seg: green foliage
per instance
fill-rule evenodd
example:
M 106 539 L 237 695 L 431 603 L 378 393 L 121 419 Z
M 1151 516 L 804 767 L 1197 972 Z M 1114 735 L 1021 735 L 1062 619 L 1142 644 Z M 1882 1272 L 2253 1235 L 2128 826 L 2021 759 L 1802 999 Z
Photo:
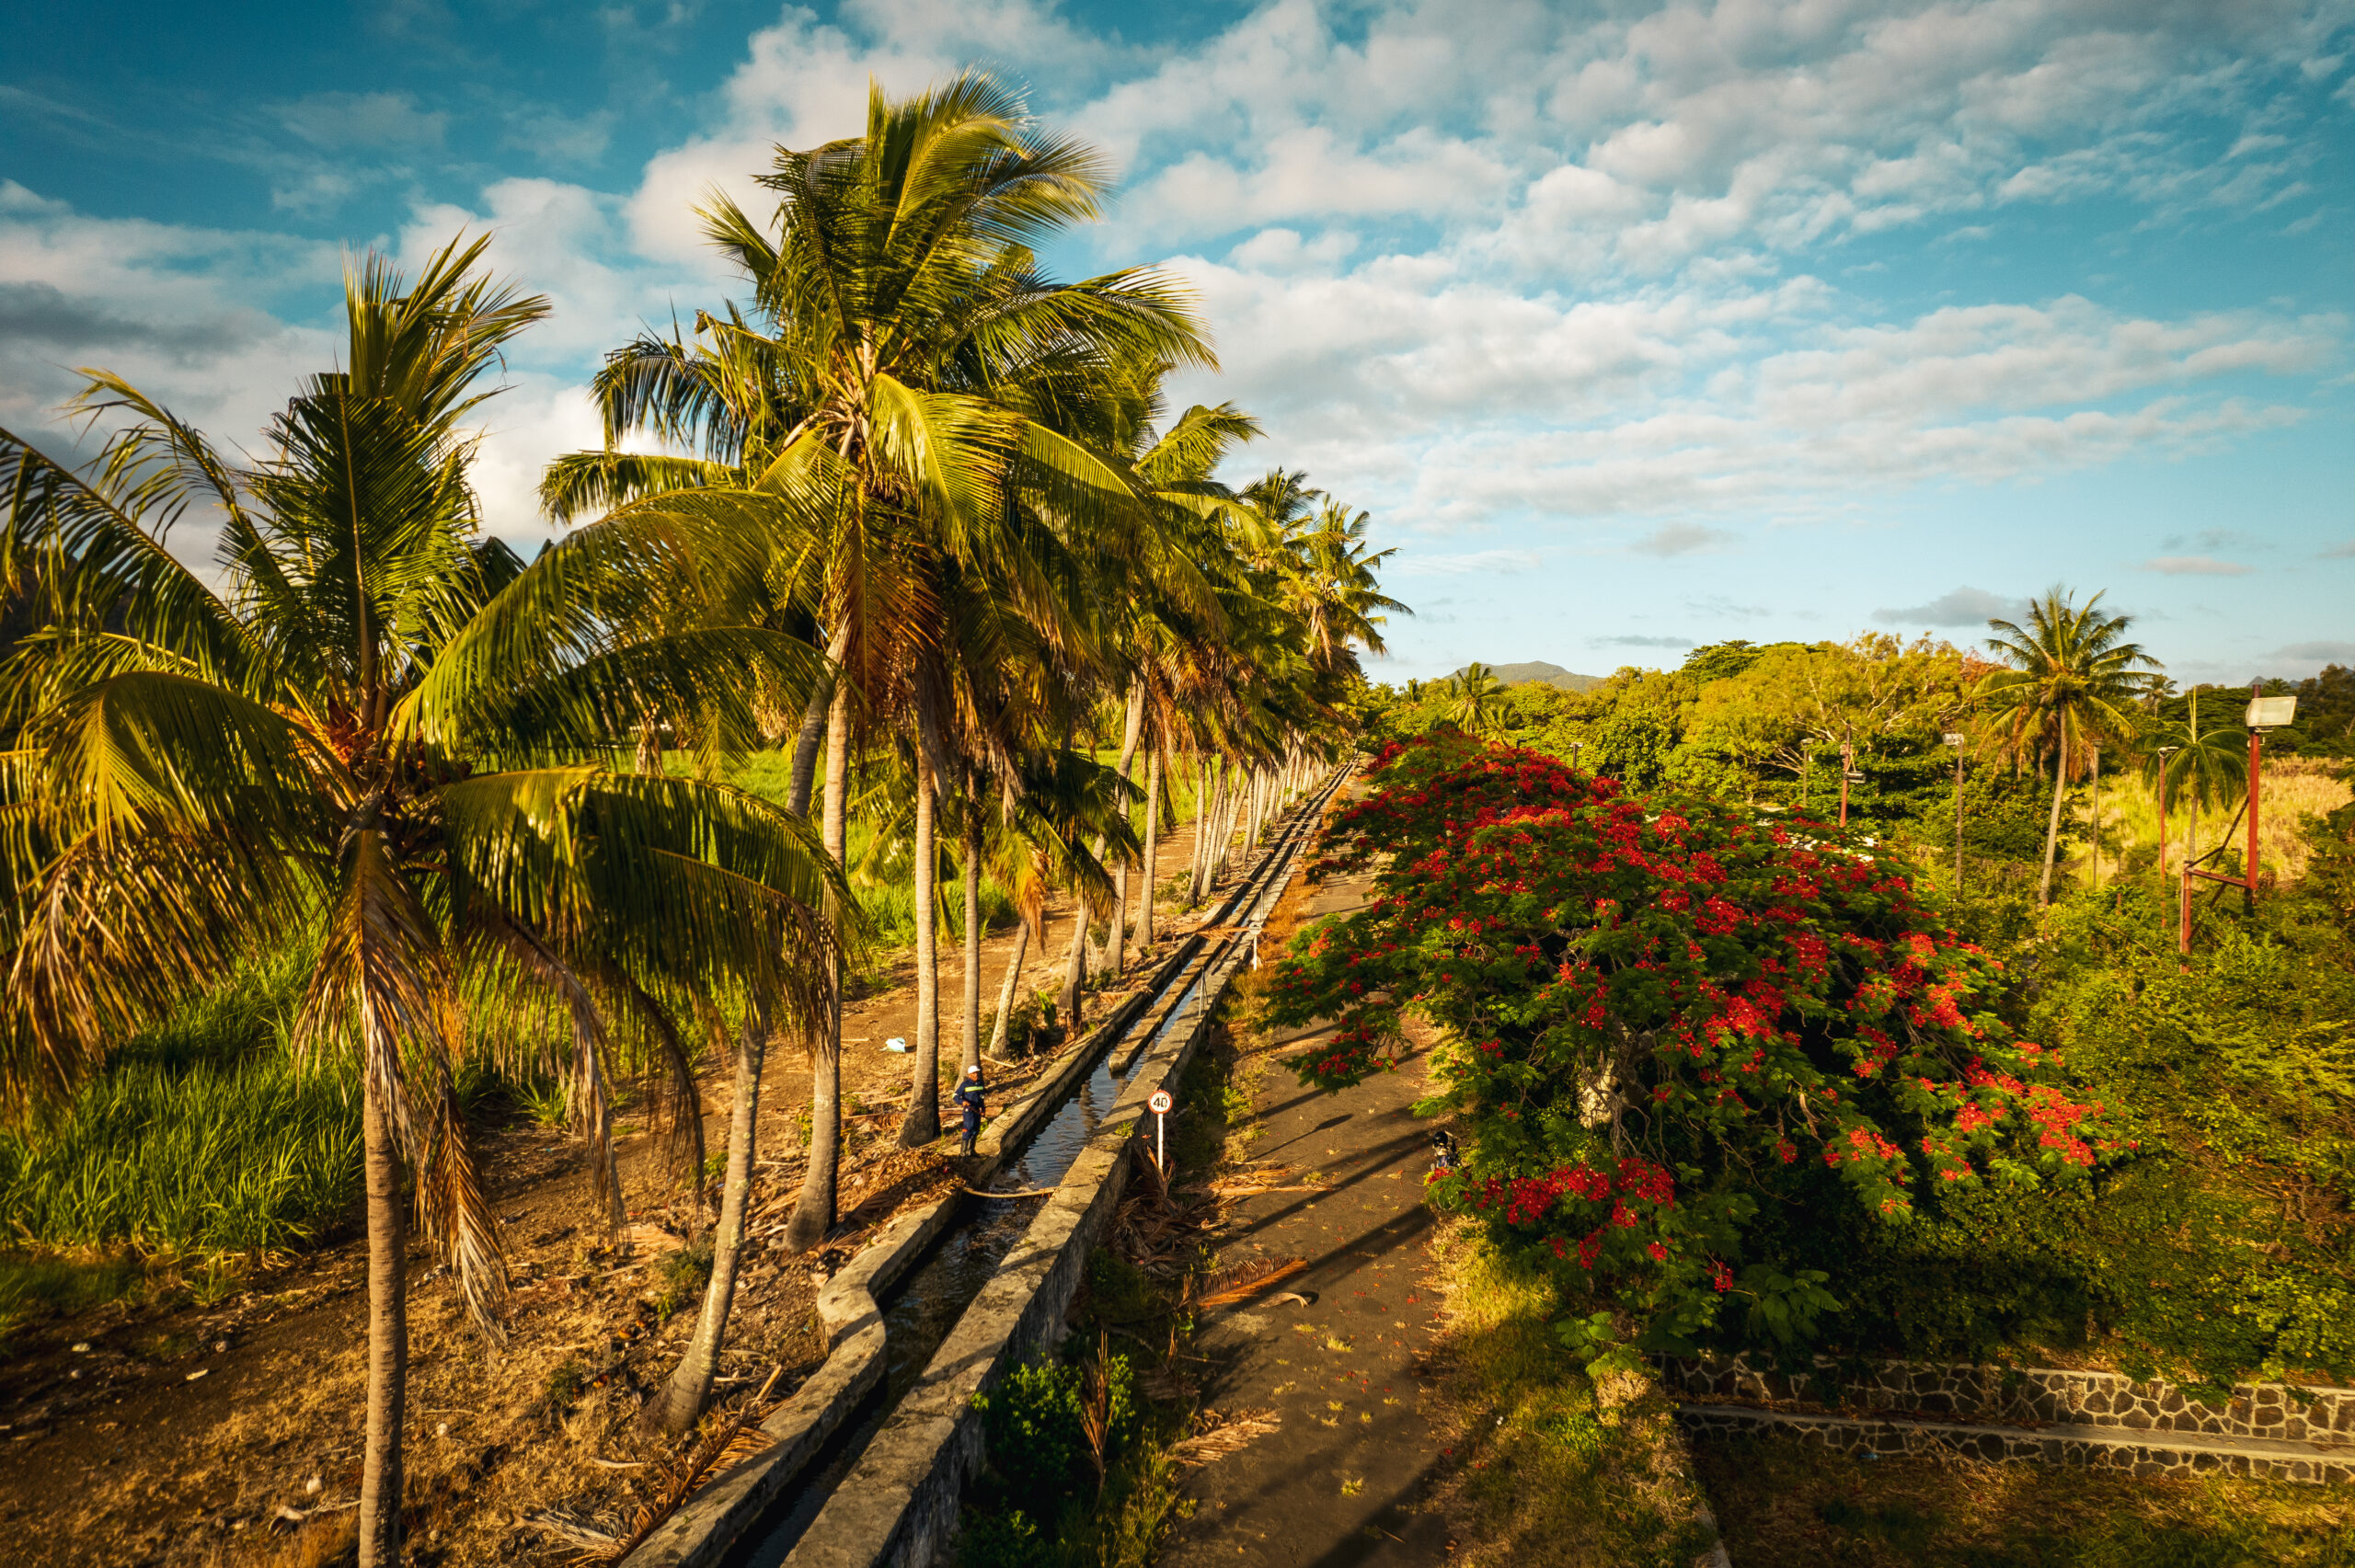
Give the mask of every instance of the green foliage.
M 360 1118 L 357 1075 L 348 1069 L 300 1066 L 281 1055 L 267 1055 L 234 1066 L 197 1066 L 179 1072 L 135 1059 L 86 1083 L 59 1114 L 33 1129 L 0 1133 L 0 1219 L 17 1234 L 54 1248 L 127 1243 L 150 1253 L 283 1252 L 306 1242 L 358 1196 Z
M 113 1053 L 108 1066 L 61 1108 L 0 1133 L 0 1226 L 36 1246 L 56 1249 L 130 1246 L 152 1255 L 277 1253 L 304 1244 L 352 1204 L 359 1193 L 359 1096 L 355 1072 L 343 1063 L 298 1064 L 286 1042 L 312 955 L 298 944 L 266 962 L 241 968 Z
M 1086 1397 L 1087 1368 L 1067 1361 L 1052 1360 L 1017 1367 L 996 1391 L 983 1398 L 989 1461 L 1011 1496 L 1025 1500 L 1041 1517 L 1053 1517 L 1051 1502 L 1085 1483 L 1092 1492 L 1096 1479 L 1083 1421 L 1083 1401 Z M 1112 1355 L 1103 1362 L 1111 1412 L 1107 1454 L 1112 1456 L 1140 1433 L 1143 1413 L 1133 1369 L 1125 1355 Z
M 666 1320 L 677 1312 L 694 1307 L 702 1298 L 713 1267 L 714 1245 L 711 1234 L 707 1232 L 665 1256 L 655 1270 L 660 1282 L 654 1304 L 659 1316 Z
M 2188 967 L 2166 942 L 2173 910 L 2138 890 L 2062 899 L 2044 937 L 2013 919 L 2019 898 L 1976 901 L 1959 912 L 2006 957 L 2016 1001 L 2033 1034 L 2056 1048 L 2072 1078 L 2109 1106 L 2136 1151 L 2083 1185 L 2002 1197 L 1984 1191 L 1937 1192 L 1902 1233 L 1849 1223 L 1827 1205 L 1803 1199 L 1762 1219 L 1784 1253 L 1836 1272 L 1847 1308 L 1832 1329 L 1841 1345 L 1859 1353 L 1983 1357 L 2028 1347 L 2094 1350 L 2131 1370 L 2163 1370 L 2218 1388 L 2246 1377 L 2355 1377 L 2355 946 L 2325 899 L 2311 893 L 2262 905 L 2259 929 L 2206 909 Z

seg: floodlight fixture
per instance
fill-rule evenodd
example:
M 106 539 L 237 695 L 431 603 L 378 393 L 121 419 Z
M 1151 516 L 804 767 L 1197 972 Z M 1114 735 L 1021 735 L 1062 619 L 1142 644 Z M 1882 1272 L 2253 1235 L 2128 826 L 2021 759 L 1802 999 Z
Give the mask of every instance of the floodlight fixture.
M 2253 730 L 2264 730 L 2286 727 L 2293 722 L 2298 699 L 2294 696 L 2266 696 L 2253 695 L 2246 712 L 2245 724 Z

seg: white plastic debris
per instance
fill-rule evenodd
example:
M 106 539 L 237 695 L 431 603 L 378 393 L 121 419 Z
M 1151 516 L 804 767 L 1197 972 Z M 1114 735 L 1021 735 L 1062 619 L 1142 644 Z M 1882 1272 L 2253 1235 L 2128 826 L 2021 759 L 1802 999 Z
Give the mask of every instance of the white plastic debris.
M 890 1037 L 885 1043 L 885 1050 L 902 1054 L 912 1049 L 908 1041 L 900 1037 Z

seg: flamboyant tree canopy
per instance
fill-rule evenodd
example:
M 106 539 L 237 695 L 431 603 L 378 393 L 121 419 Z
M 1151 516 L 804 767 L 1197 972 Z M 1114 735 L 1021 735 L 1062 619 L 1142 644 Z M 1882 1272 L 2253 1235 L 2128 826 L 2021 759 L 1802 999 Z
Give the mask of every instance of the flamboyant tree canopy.
M 2015 1036 L 1996 1013 L 2000 967 L 1946 927 L 1899 871 L 1820 823 L 1773 818 L 1698 795 L 1624 794 L 1615 781 L 1574 773 L 1555 758 L 1442 734 L 1388 748 L 1373 765 L 1368 794 L 1335 818 L 1322 870 L 1371 872 L 1373 901 L 1303 931 L 1273 972 L 1272 1020 L 1284 1025 L 1332 1019 L 1336 1027 L 1292 1063 L 1304 1082 L 1333 1089 L 1395 1063 L 1407 1009 L 1439 1027 L 1437 1108 L 1455 1112 L 1472 1135 L 1458 1172 L 1432 1182 L 1435 1203 L 1484 1217 L 1496 1240 L 1584 1293 L 1637 1313 L 1645 1348 L 1682 1348 L 1718 1325 L 1729 1299 L 1747 1308 L 1751 1328 L 1789 1340 L 1834 1302 L 1818 1272 L 1786 1273 L 1744 1247 L 1747 1224 L 1763 1200 L 1840 1194 L 1893 1223 L 1906 1220 L 1925 1188 L 1989 1179 L 2029 1183 L 2084 1171 L 2111 1148 L 2098 1106 L 2071 1099 L 2055 1056 Z M 1608 1339 L 1602 1313 L 1569 1329 Z

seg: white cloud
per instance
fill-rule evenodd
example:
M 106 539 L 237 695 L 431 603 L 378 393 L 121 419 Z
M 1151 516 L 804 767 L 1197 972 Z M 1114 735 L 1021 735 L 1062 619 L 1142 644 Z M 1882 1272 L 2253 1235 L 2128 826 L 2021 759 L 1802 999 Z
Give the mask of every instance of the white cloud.
M 2140 569 L 2164 575 L 2224 577 L 2247 575 L 2256 569 L 2242 563 L 2232 562 L 2207 555 L 2170 555 L 2151 558 L 2141 563 Z
M 304 140 L 323 148 L 436 147 L 442 143 L 449 120 L 446 113 L 422 110 L 406 93 L 357 94 L 341 91 L 317 92 L 279 106 L 274 112 L 281 123 Z
M 1876 609 L 1871 619 L 1885 624 L 1935 627 L 1982 626 L 1990 619 L 2016 619 L 2023 601 L 1964 585 L 1924 604 L 1901 608 Z
M 1735 541 L 1738 536 L 1726 530 L 1686 522 L 1673 522 L 1659 525 L 1628 547 L 1638 554 L 1667 557 L 1719 548 Z
M 91 217 L 10 181 L 0 180 L 0 424 L 66 452 L 75 444 L 75 432 L 58 418 L 58 406 L 81 386 L 80 367 L 111 369 L 224 441 L 250 444 L 300 373 L 323 363 L 326 337 L 316 326 L 272 312 L 302 311 L 339 278 L 341 258 L 334 247 L 279 236 Z

